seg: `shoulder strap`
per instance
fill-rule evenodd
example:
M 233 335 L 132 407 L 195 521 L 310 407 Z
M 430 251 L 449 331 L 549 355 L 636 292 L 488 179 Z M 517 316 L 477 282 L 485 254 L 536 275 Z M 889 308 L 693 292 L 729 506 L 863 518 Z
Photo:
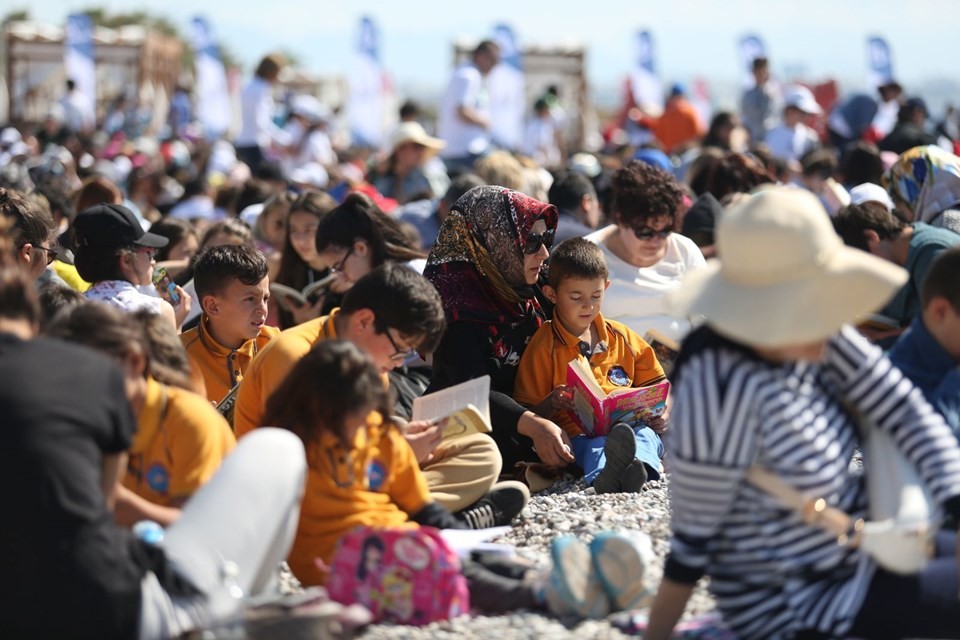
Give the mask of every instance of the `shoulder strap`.
M 850 515 L 839 509 L 829 506 L 823 498 L 812 498 L 806 496 L 772 472 L 757 465 L 753 465 L 747 470 L 746 477 L 748 482 L 777 500 L 783 506 L 797 513 L 806 524 L 817 527 L 845 542 L 850 534 L 862 526 L 862 521 L 854 522 Z

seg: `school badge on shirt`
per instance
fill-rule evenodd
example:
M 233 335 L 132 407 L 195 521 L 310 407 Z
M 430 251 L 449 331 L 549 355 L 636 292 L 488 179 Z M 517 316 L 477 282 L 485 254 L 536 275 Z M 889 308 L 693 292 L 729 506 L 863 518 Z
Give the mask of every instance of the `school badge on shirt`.
M 607 374 L 608 379 L 612 385 L 623 387 L 630 387 L 631 381 L 625 370 L 620 366 L 612 366 Z
M 378 460 L 374 460 L 369 463 L 367 470 L 367 481 L 369 489 L 375 491 L 379 490 L 382 486 L 386 478 L 386 470 L 382 463 Z

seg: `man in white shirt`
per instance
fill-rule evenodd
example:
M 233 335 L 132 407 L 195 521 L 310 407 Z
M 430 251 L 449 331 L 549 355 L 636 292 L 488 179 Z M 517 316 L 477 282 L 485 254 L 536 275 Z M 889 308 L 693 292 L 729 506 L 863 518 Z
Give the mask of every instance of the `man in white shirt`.
M 802 86 L 794 86 L 786 93 L 781 123 L 767 133 L 766 142 L 773 156 L 785 160 L 795 171 L 801 157 L 820 146 L 819 138 L 816 132 L 802 122 L 805 116 L 822 114 L 822 110 L 810 90 Z
M 250 167 L 251 171 L 255 172 L 264 159 L 263 151 L 275 147 L 281 149 L 288 147 L 291 143 L 290 136 L 271 121 L 274 114 L 273 86 L 286 62 L 282 54 L 271 54 L 264 57 L 260 62 L 253 78 L 244 88 L 241 94 L 241 129 L 234 142 L 238 158 Z
M 60 101 L 65 117 L 65 124 L 71 132 L 80 133 L 92 131 L 95 124 L 95 117 L 89 106 L 89 102 L 76 86 L 74 80 L 68 79 L 66 83 L 67 92 Z
M 486 80 L 489 73 L 499 61 L 499 47 L 493 40 L 484 40 L 474 50 L 471 61 L 456 70 L 443 97 L 438 126 L 438 134 L 447 144 L 441 156 L 451 170 L 469 170 L 476 159 L 489 151 L 491 142 L 490 125 L 490 100 Z

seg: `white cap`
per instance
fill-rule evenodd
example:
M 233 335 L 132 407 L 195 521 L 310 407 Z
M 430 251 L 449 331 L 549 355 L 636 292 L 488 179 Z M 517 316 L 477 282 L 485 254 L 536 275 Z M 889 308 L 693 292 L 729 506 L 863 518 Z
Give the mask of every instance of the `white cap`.
M 295 115 L 303 117 L 313 124 L 317 124 L 330 121 L 332 114 L 331 109 L 319 101 L 316 97 L 309 95 L 297 95 L 291 101 L 291 112 Z
M 8 127 L 0 131 L 0 145 L 9 146 L 22 141 L 21 133 L 15 127 Z
M 784 99 L 784 107 L 795 107 L 808 114 L 814 115 L 818 115 L 822 114 L 822 109 L 815 99 L 811 91 L 807 88 L 799 85 L 795 85 L 786 92 Z
M 872 183 L 863 183 L 852 188 L 849 192 L 851 200 L 851 204 L 858 205 L 867 202 L 877 202 L 882 204 L 886 207 L 888 211 L 892 211 L 894 207 L 892 200 L 888 192 L 880 186 Z
M 318 163 L 314 162 L 310 162 L 298 167 L 292 171 L 289 177 L 290 181 L 297 184 L 305 184 L 317 188 L 322 189 L 326 187 L 329 181 L 329 177 L 328 173 L 324 167 Z

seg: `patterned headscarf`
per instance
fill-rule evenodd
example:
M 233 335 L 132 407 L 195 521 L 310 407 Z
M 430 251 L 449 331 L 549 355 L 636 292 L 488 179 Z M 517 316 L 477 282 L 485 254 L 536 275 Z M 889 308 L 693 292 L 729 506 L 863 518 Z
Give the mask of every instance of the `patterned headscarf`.
M 940 213 L 960 203 L 960 157 L 933 145 L 914 147 L 900 155 L 897 161 L 883 176 L 883 185 L 889 192 L 895 204 L 907 204 L 912 210 L 916 221 L 929 222 L 936 218 Z
M 474 187 L 462 196 L 452 207 L 441 228 L 437 241 L 430 254 L 424 274 L 439 290 L 448 321 L 462 320 L 492 323 L 517 322 L 540 308 L 524 278 L 524 247 L 526 238 L 535 222 L 543 218 L 548 230 L 556 229 L 558 218 L 557 208 L 515 191 L 497 186 Z

